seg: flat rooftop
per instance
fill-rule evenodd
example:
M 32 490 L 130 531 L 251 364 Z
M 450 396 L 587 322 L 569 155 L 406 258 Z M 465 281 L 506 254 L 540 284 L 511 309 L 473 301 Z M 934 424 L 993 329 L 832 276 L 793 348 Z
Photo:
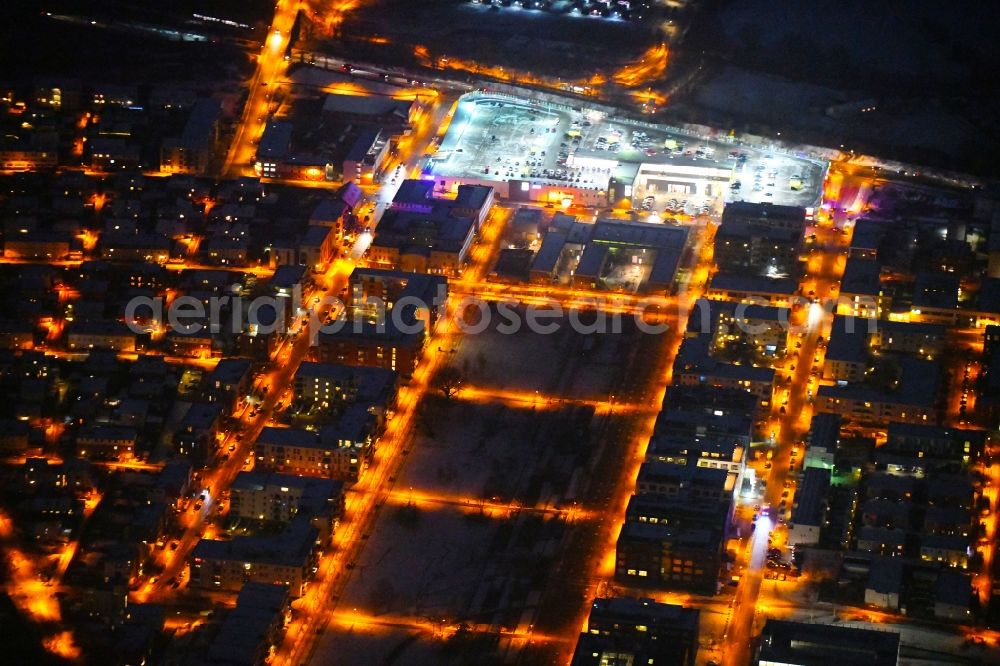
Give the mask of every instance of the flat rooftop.
M 797 488 L 795 496 L 795 506 L 792 517 L 792 523 L 797 525 L 822 526 L 825 511 L 825 502 L 830 484 L 830 470 L 816 467 L 810 467 L 804 470 L 802 479 Z
M 770 294 L 784 296 L 790 296 L 795 293 L 798 288 L 798 284 L 796 280 L 789 278 L 770 278 L 762 276 L 744 275 L 719 271 L 713 276 L 710 283 L 710 289 L 734 292 L 745 292 L 753 294 Z
M 762 632 L 759 658 L 761 662 L 796 664 L 803 666 L 827 666 L 834 663 L 840 666 L 896 666 L 899 654 L 900 634 L 890 631 L 878 631 L 819 624 L 811 624 L 769 619 Z
M 401 121 L 407 122 L 413 101 L 401 100 L 373 95 L 353 95 L 327 94 L 323 100 L 322 111 L 326 113 L 341 113 L 361 116 L 384 117 L 396 117 Z
M 698 631 L 699 610 L 676 605 L 660 603 L 648 598 L 614 597 L 594 599 L 591 608 L 591 618 L 610 621 L 619 620 L 630 622 L 636 621 L 641 624 L 656 625 L 669 625 L 691 631 Z
M 841 285 L 841 293 L 877 296 L 880 290 L 880 279 L 881 267 L 879 263 L 873 259 L 849 258 L 846 263 Z

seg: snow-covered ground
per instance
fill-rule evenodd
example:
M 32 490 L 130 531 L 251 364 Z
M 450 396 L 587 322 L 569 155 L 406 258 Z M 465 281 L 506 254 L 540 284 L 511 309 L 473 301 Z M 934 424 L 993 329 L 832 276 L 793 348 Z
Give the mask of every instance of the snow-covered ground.
M 624 366 L 623 362 L 644 334 L 634 331 L 634 323 L 625 315 L 622 322 L 623 333 L 587 336 L 574 332 L 567 318 L 540 320 L 560 324 L 560 330 L 551 334 L 536 333 L 523 326 L 517 334 L 506 335 L 491 329 L 478 334 L 465 336 L 456 354 L 453 364 L 467 371 L 468 383 L 476 387 L 501 391 L 539 392 L 544 402 L 546 396 L 570 400 L 577 399 L 607 401 L 617 376 Z M 609 314 L 606 320 L 607 330 L 612 331 L 612 318 Z M 581 314 L 581 320 L 588 323 L 592 321 Z

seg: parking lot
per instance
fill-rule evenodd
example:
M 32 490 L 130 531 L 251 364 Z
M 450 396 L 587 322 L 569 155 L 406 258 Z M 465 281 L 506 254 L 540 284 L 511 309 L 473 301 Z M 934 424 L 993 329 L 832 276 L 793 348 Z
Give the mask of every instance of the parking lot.
M 608 19 L 613 20 L 631 20 L 634 16 L 642 16 L 644 10 L 648 10 L 648 2 L 616 3 L 601 2 L 594 0 L 516 0 L 472 0 L 473 4 L 485 5 L 498 9 L 512 9 L 516 11 L 523 11 L 534 10 L 556 14 L 565 14 L 576 16 Z
M 772 151 L 757 150 L 724 141 L 695 138 L 649 123 L 609 116 L 603 112 L 576 107 L 550 105 L 526 100 L 474 92 L 460 99 L 451 125 L 430 165 L 433 175 L 491 181 L 527 180 L 533 183 L 605 190 L 622 165 L 641 165 L 632 194 L 633 206 L 655 213 L 719 214 L 724 203 L 740 200 L 812 207 L 819 201 L 825 165 L 821 162 Z
M 494 180 L 529 179 L 554 183 L 570 183 L 577 187 L 606 188 L 611 169 L 585 169 L 566 166 L 571 148 L 566 135 L 584 114 L 560 110 L 527 101 L 467 96 L 459 103 L 449 130 L 440 147 L 434 161 L 433 173 L 446 176 Z

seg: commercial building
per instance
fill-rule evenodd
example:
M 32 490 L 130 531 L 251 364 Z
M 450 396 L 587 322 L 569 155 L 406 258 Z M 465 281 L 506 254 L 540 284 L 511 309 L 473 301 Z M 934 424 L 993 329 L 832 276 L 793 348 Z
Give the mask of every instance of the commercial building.
M 714 245 L 714 262 L 719 269 L 729 272 L 770 277 L 798 274 L 802 247 L 802 228 L 787 228 L 756 224 L 744 220 L 728 218 L 724 212 L 723 221 L 716 234 Z
M 635 664 L 673 664 L 677 666 L 694 666 L 698 648 L 699 613 L 697 609 L 656 602 L 645 598 L 616 597 L 595 599 L 592 604 L 586 628 L 580 637 L 571 662 L 572 666 L 596 666 L 626 661 Z
M 837 664 L 843 666 L 898 666 L 900 650 L 900 635 L 894 631 L 857 629 L 823 624 L 811 624 L 769 619 L 763 628 L 753 662 L 757 666 L 824 666 L 828 664 Z
M 354 138 L 344 156 L 342 163 L 342 170 L 343 180 L 347 182 L 370 184 L 375 181 L 376 177 L 381 171 L 389 150 L 390 142 L 381 129 L 367 129 L 362 131 Z
M 531 264 L 529 275 L 532 282 L 543 284 L 566 282 L 583 289 L 620 288 L 660 293 L 673 291 L 688 238 L 688 229 L 680 226 L 611 220 L 600 220 L 595 223 L 580 222 L 569 216 L 554 217 Z
M 389 209 L 380 220 L 375 238 L 369 250 L 369 262 L 379 267 L 396 268 L 402 271 L 451 275 L 459 275 L 464 267 L 472 241 L 492 207 L 494 194 L 493 188 L 476 185 L 460 185 L 454 199 L 434 197 L 434 182 L 421 180 L 404 180 L 397 192 Z
M 693 210 L 720 202 L 728 196 L 738 196 L 739 178 L 750 152 L 762 169 L 765 161 L 775 173 L 795 174 L 796 185 L 767 191 L 774 201 L 812 206 L 817 202 L 824 165 L 813 160 L 762 154 L 746 146 L 735 152 L 726 142 L 700 140 L 698 150 L 684 150 L 688 138 L 667 127 L 621 117 L 608 117 L 600 110 L 549 104 L 533 99 L 519 99 L 486 91 L 469 93 L 460 99 L 448 131 L 435 154 L 424 165 L 423 174 L 448 187 L 458 183 L 476 182 L 495 185 L 499 196 L 511 201 L 594 207 L 640 205 L 651 211 L 692 204 Z M 747 189 L 741 198 L 764 200 L 764 191 Z
M 401 133 L 411 125 L 419 108 L 419 104 L 414 101 L 397 99 L 372 95 L 351 95 L 329 94 L 324 97 L 322 108 L 323 114 L 329 114 L 346 123 L 383 128 L 390 133 Z

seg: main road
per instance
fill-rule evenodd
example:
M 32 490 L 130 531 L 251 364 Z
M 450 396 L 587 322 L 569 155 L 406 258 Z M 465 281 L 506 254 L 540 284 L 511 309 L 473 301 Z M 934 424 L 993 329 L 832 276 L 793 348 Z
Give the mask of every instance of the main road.
M 762 503 L 771 508 L 768 516 L 762 515 L 748 547 L 747 566 L 734 602 L 725 640 L 723 663 L 727 666 L 743 666 L 749 662 L 751 643 L 758 630 L 757 620 L 766 618 L 757 608 L 768 545 L 782 546 L 786 532 L 780 526 L 787 520 L 796 488 L 797 471 L 801 464 L 797 444 L 808 430 L 813 412 L 812 400 L 816 391 L 824 360 L 825 346 L 820 341 L 827 338 L 832 324 L 831 302 L 825 299 L 793 314 L 793 322 L 801 332 L 789 332 L 788 345 L 792 351 L 777 374 L 778 381 L 788 377 L 787 393 L 779 384 L 774 394 L 772 415 L 766 427 L 775 447 Z M 842 250 L 849 246 L 850 236 L 836 230 L 843 219 L 820 216 L 816 220 L 818 246 L 808 259 L 804 276 L 800 282 L 801 293 L 815 293 L 818 298 L 835 292 L 844 269 L 845 259 Z M 836 210 L 848 191 L 837 182 L 836 187 L 828 189 L 828 201 Z
M 255 154 L 256 146 L 269 116 L 274 84 L 284 72 L 286 65 L 284 57 L 293 24 L 301 3 L 296 0 L 278 0 L 275 7 L 274 19 L 257 58 L 257 66 L 249 84 L 247 98 L 222 169 L 223 175 L 237 176 L 248 175 L 247 170 L 252 164 Z
M 227 458 L 217 458 L 217 464 L 201 473 L 197 483 L 203 492 L 204 502 L 198 511 L 189 510 L 181 516 L 185 530 L 176 549 L 161 552 L 158 563 L 164 568 L 160 576 L 150 578 L 134 595 L 134 599 L 141 602 L 158 598 L 165 590 L 166 584 L 180 574 L 192 549 L 203 536 L 214 505 L 228 490 L 236 476 L 244 467 L 244 461 L 252 452 L 252 443 L 269 420 L 277 404 L 291 385 L 292 378 L 309 351 L 311 339 L 308 323 L 295 335 L 286 337 L 271 356 L 273 368 L 263 377 L 256 379 L 255 386 L 266 387 L 264 398 L 254 414 L 247 405 L 236 414 L 237 424 L 226 430 L 218 448 L 222 452 L 230 445 L 236 448 Z M 303 303 L 310 303 L 323 292 L 338 293 L 345 287 L 354 265 L 349 259 L 335 260 L 325 272 L 313 275 L 314 287 L 304 291 Z M 340 305 L 321 300 L 313 317 L 319 322 L 336 313 Z

